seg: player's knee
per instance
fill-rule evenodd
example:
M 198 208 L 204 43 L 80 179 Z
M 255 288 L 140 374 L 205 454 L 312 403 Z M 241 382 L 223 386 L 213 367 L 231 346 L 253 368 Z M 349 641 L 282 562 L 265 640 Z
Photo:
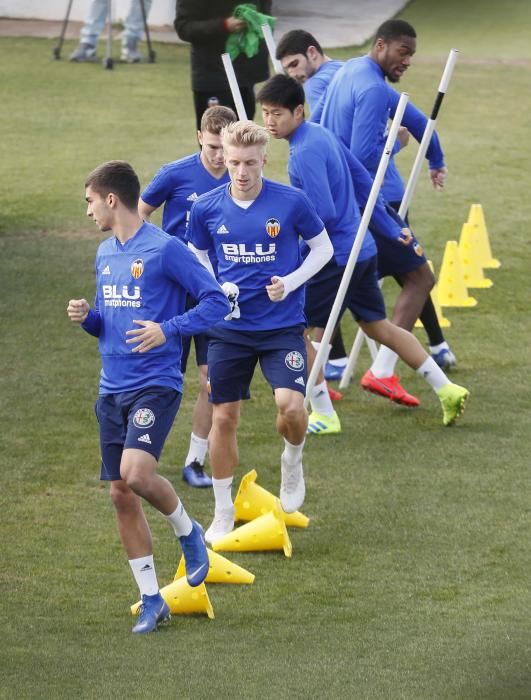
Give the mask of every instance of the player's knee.
M 360 321 L 359 323 L 360 327 L 365 334 L 370 338 L 376 341 L 380 342 L 384 342 L 382 339 L 384 332 L 384 327 L 381 321 L 371 322 L 366 322 Z
M 428 295 L 432 289 L 435 283 L 435 278 L 427 263 L 409 273 L 403 278 L 403 288 L 404 292 Z
M 226 435 L 235 433 L 237 429 L 239 417 L 237 413 L 230 411 L 221 410 L 214 408 L 212 421 L 213 427 L 221 433 Z
M 132 511 L 138 507 L 138 498 L 134 492 L 129 487 L 123 479 L 122 481 L 115 481 L 111 482 L 110 493 L 111 500 L 117 511 L 121 512 Z
M 428 294 L 432 290 L 436 282 L 435 277 L 431 269 L 427 263 L 426 263 L 419 268 L 421 281 Z
M 305 419 L 306 412 L 303 406 L 301 406 L 291 403 L 287 404 L 282 404 L 278 405 L 278 411 L 279 415 L 287 424 L 294 425 L 298 424 Z

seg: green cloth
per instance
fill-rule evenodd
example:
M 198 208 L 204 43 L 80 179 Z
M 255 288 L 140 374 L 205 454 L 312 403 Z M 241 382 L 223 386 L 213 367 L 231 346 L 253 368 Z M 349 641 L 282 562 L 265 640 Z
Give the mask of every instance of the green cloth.
M 263 39 L 262 25 L 267 23 L 273 31 L 276 18 L 259 12 L 254 4 L 250 3 L 245 3 L 236 6 L 233 13 L 233 16 L 246 22 L 247 28 L 243 31 L 230 34 L 226 43 L 226 51 L 230 56 L 233 61 L 240 53 L 244 53 L 248 58 L 252 58 L 258 53 L 260 40 Z

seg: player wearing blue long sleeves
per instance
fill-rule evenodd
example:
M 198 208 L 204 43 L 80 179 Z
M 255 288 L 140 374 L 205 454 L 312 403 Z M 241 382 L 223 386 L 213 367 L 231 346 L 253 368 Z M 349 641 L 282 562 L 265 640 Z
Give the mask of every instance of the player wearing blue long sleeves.
M 327 89 L 334 75 L 343 65 L 342 61 L 335 60 L 326 55 L 315 37 L 305 30 L 294 29 L 284 34 L 279 41 L 276 48 L 276 59 L 280 61 L 285 72 L 303 85 L 306 99 L 309 105 L 310 113 L 308 119 L 319 124 L 325 100 Z
M 182 376 L 180 371 L 181 337 L 204 331 L 221 320 L 228 311 L 228 303 L 222 290 L 182 242 L 141 219 L 138 214 L 139 180 L 130 165 L 122 161 L 111 161 L 98 167 L 89 175 L 85 184 L 88 215 L 102 231 L 112 231 L 113 235 L 100 244 L 96 258 L 96 303 L 92 310 L 86 299 L 70 299 L 67 310 L 70 319 L 98 338 L 102 367 L 96 413 L 99 423 L 102 461 L 100 479 L 110 481 L 110 495 L 116 510 L 119 533 L 142 598 L 140 617 L 133 629 L 135 633 L 151 632 L 169 616 L 169 607 L 160 594 L 154 565 L 151 533 L 142 508 L 142 498 L 165 516 L 179 539 L 185 556 L 187 579 L 191 586 L 198 586 L 208 574 L 208 557 L 201 526 L 189 517 L 170 482 L 157 473 L 158 459 L 179 407 L 182 389 Z M 192 294 L 199 302 L 194 309 L 185 312 L 186 293 Z
M 365 207 L 371 186 L 370 176 L 356 158 L 346 150 L 329 131 L 304 119 L 304 93 L 300 84 L 294 79 L 284 75 L 275 75 L 264 84 L 256 98 L 261 105 L 264 122 L 272 136 L 289 140 L 288 172 L 291 184 L 303 190 L 314 204 L 327 229 L 334 248 L 334 256 L 307 284 L 305 310 L 310 327 L 324 328 L 334 304 L 360 221 L 360 206 Z M 375 244 L 371 232 L 366 232 L 341 311 L 349 309 L 367 335 L 395 350 L 402 359 L 430 384 L 441 400 L 444 424 L 448 423 L 448 396 L 455 397 L 455 416 L 461 411 L 466 389 L 450 383 L 442 370 L 424 350 L 414 335 L 387 320 L 383 298 L 378 282 Z M 332 407 L 323 377 L 310 397 L 314 412 L 310 417 L 309 432 L 327 434 L 340 432 L 339 420 Z M 415 239 L 402 221 L 388 214 L 381 199 L 377 204 L 371 224 L 379 230 L 379 234 L 387 238 L 389 247 L 412 246 Z
M 348 61 L 336 74 L 328 88 L 321 124 L 330 129 L 374 175 L 377 168 L 386 136 L 388 118 L 394 109 L 396 99 L 386 83 L 386 77 L 393 83 L 397 83 L 409 66 L 416 49 L 416 34 L 412 26 L 401 20 L 390 20 L 379 27 L 369 55 Z M 400 258 L 387 258 L 384 263 L 379 250 L 380 261 L 403 287 L 395 304 L 393 321 L 410 330 L 419 315 L 427 331 L 432 355 L 441 366 L 455 365 L 455 358 L 444 338 L 429 293 L 436 280 L 426 260 L 404 250 Z M 371 368 L 362 379 L 362 387 L 377 392 L 382 382 L 391 385 L 396 376 L 394 372 L 397 355 L 388 349 L 382 348 Z M 442 188 L 447 172 L 446 167 L 440 161 L 441 155 L 437 142 L 432 141 L 431 157 L 435 159 L 432 164 L 431 175 L 434 186 Z M 403 189 L 396 167 L 390 163 L 387 190 L 389 197 L 401 196 Z M 422 114 L 413 109 L 410 124 L 417 136 L 421 136 Z M 401 148 L 399 140 L 394 147 L 394 153 Z M 396 209 L 400 203 L 399 199 L 391 202 Z
M 201 150 L 197 153 L 164 165 L 142 193 L 139 205 L 139 215 L 146 220 L 159 207 L 163 205 L 162 229 L 186 241 L 189 216 L 193 202 L 201 195 L 229 181 L 223 155 L 220 133 L 223 127 L 237 120 L 236 114 L 229 108 L 222 106 L 212 106 L 203 113 L 197 137 Z M 199 390 L 192 414 L 192 428 L 188 451 L 182 472 L 183 480 L 192 486 L 202 488 L 212 486 L 212 482 L 204 467 L 208 450 L 208 437 L 212 422 L 212 409 L 208 399 L 207 374 L 207 360 L 208 338 L 206 334 L 194 335 L 195 354 L 198 370 Z M 181 370 L 185 373 L 192 338 L 186 337 L 183 343 Z M 195 300 L 189 299 L 188 306 L 193 306 Z
M 338 71 L 345 64 L 327 58 L 315 37 L 303 30 L 292 30 L 281 38 L 277 47 L 277 56 L 287 73 L 303 84 L 311 112 L 309 120 L 320 123 L 330 83 Z M 415 274 L 421 278 L 417 281 L 410 276 L 409 283 L 422 296 L 428 298 L 420 313 L 434 359 L 444 368 L 456 362 L 445 340 L 431 299 L 428 295 L 430 285 L 434 280 L 430 270 L 422 268 Z M 385 245 L 385 240 L 376 237 L 381 260 L 387 258 L 382 266 L 386 274 L 394 274 L 398 282 L 402 284 L 400 276 L 419 267 L 422 261 L 405 251 L 396 259 L 387 259 L 389 253 Z M 410 131 L 418 141 L 421 141 L 428 119 L 409 101 L 402 122 L 404 126 L 400 127 L 396 150 L 407 145 Z M 382 189 L 385 199 L 398 211 L 404 191 L 404 187 L 392 154 Z M 438 136 L 434 133 L 430 141 L 427 152 L 432 182 L 437 188 L 447 175 L 443 155 Z M 340 378 L 347 360 L 339 326 L 334 337 L 330 363 L 326 365 L 325 374 L 330 379 Z M 400 94 L 383 80 L 378 89 L 387 89 L 389 117 L 394 117 Z M 374 172 L 377 167 L 385 139 L 378 128 L 376 138 L 380 144 L 373 158 Z M 341 123 L 344 144 L 348 147 L 351 133 L 347 133 L 352 126 L 348 119 L 338 119 Z M 394 365 L 382 366 L 381 378 L 393 371 Z M 360 128 L 373 129 L 372 122 L 362 121 Z M 352 113 L 352 103 L 343 106 Z
M 231 183 L 200 197 L 192 207 L 190 222 L 190 241 L 200 258 L 208 265 L 208 251 L 214 248 L 218 262 L 218 278 L 230 295 L 234 307 L 229 317 L 212 331 L 208 354 L 209 378 L 213 408 L 213 424 L 210 436 L 210 453 L 215 501 L 214 519 L 205 536 L 212 543 L 232 530 L 234 523 L 234 510 L 231 491 L 234 472 L 238 462 L 237 431 L 242 400 L 250 398 L 249 388 L 257 361 L 273 391 L 277 412 L 276 429 L 284 439 L 284 450 L 281 456 L 281 474 L 280 501 L 285 511 L 293 512 L 303 504 L 305 493 L 302 457 L 308 418 L 304 403 L 306 375 L 306 355 L 303 333 L 306 322 L 304 311 L 304 285 L 332 256 L 333 249 L 323 223 L 306 195 L 298 189 L 262 178 L 269 135 L 266 129 L 250 121 L 241 121 L 226 127 L 223 132 L 223 146 Z M 303 261 L 299 246 L 299 237 L 311 248 L 308 255 Z

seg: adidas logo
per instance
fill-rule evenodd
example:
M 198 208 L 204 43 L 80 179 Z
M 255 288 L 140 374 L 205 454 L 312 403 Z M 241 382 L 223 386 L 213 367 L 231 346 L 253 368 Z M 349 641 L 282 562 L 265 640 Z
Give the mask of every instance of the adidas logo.
M 151 441 L 150 437 L 148 433 L 146 433 L 138 438 L 138 441 L 148 444 L 152 444 Z
M 103 269 L 102 274 L 103 275 L 110 275 L 111 273 L 111 271 L 109 265 L 108 265 Z
M 298 384 L 302 386 L 305 386 L 305 382 L 303 377 L 299 377 L 294 380 L 294 381 L 297 385 Z
M 217 230 L 216 233 L 219 234 L 228 234 L 229 232 L 229 231 L 223 223 Z
M 141 569 L 140 571 L 143 572 L 147 571 L 151 571 L 152 569 L 152 568 L 149 564 L 145 564 Z
M 192 193 L 192 194 L 187 197 L 187 201 L 193 202 L 198 199 L 199 195 L 195 192 Z

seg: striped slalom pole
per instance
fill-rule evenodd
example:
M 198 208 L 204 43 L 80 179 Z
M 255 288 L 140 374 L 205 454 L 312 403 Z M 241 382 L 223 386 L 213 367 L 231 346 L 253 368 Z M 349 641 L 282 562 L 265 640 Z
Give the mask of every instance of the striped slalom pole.
M 383 181 L 386 172 L 398 131 L 409 97 L 408 93 L 402 93 L 388 135 L 371 189 L 342 278 L 319 348 L 308 379 L 306 390 L 305 405 L 309 403 L 311 393 L 315 385 L 317 377 L 325 361 L 331 337 L 337 323 L 341 309 L 359 254 Z
M 429 145 L 432 136 L 434 131 L 438 115 L 445 95 L 448 88 L 459 53 L 458 49 L 451 49 L 447 61 L 440 83 L 437 94 L 430 117 L 428 121 L 411 171 L 399 210 L 399 216 L 404 219 L 407 213 Z

